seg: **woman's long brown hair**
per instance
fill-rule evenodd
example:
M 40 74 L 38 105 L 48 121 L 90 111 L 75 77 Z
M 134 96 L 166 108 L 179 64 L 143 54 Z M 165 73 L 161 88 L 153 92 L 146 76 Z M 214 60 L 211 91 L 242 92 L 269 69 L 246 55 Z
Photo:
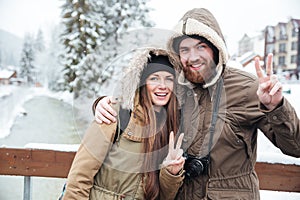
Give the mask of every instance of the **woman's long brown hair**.
M 161 125 L 157 125 L 157 121 L 156 117 L 150 96 L 147 92 L 145 85 L 140 88 L 139 102 L 143 109 L 145 124 L 147 128 L 145 128 L 143 133 L 144 139 L 143 148 L 145 155 L 145 160 L 143 166 L 144 171 L 144 175 L 146 178 L 146 182 L 144 183 L 144 187 L 145 199 L 149 200 L 153 200 L 158 198 L 159 194 L 159 165 L 167 155 L 168 151 L 167 144 L 168 146 L 169 136 L 170 132 L 173 131 L 175 135 L 178 131 L 179 121 L 179 115 L 177 99 L 173 92 L 169 101 L 164 107 L 166 110 L 166 119 L 165 123 Z M 175 90 L 175 82 L 173 91 Z

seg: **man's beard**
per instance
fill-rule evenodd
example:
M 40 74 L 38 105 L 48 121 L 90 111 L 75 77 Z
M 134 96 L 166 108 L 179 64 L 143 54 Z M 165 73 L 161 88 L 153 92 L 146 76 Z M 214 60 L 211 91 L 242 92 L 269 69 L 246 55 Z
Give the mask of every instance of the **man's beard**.
M 186 79 L 193 83 L 198 84 L 204 84 L 208 82 L 217 74 L 216 69 L 217 66 L 216 66 L 215 62 L 211 61 L 212 62 L 208 62 L 206 66 L 201 70 L 197 71 L 193 70 L 192 71 L 188 64 L 186 67 L 183 67 L 183 71 Z
M 193 83 L 198 83 L 203 84 L 204 82 L 204 80 L 200 72 L 198 71 L 191 70 L 189 67 L 184 67 L 183 70 L 184 74 L 186 79 Z

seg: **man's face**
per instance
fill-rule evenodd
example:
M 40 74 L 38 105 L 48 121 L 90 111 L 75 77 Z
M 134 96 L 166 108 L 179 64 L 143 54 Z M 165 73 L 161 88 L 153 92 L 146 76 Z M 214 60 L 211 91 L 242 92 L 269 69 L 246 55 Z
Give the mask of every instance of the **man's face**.
M 179 46 L 179 54 L 181 62 L 183 66 L 183 70 L 186 78 L 191 82 L 196 83 L 204 83 L 211 79 L 212 77 L 216 72 L 215 73 L 216 66 L 213 60 L 213 52 L 211 48 L 205 43 L 204 43 L 197 39 L 191 38 L 187 38 L 183 40 L 182 40 Z

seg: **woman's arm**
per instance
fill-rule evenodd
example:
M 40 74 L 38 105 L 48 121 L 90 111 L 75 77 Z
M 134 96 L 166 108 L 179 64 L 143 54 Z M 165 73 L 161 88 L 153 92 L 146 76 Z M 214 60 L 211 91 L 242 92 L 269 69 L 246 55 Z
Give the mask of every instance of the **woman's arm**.
M 116 123 L 109 125 L 99 125 L 94 121 L 87 130 L 78 151 L 77 152 L 74 159 L 70 170 L 68 175 L 67 182 L 66 191 L 64 195 L 63 200 L 75 199 L 78 200 L 89 199 L 89 194 L 94 182 L 94 177 L 100 168 L 105 158 L 111 147 L 112 143 L 115 133 L 116 127 Z

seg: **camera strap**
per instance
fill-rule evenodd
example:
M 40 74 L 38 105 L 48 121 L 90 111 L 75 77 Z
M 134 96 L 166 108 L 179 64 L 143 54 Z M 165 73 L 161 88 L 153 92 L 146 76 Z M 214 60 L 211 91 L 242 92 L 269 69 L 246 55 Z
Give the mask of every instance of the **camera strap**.
M 223 79 L 220 79 L 217 83 L 216 91 L 214 100 L 212 117 L 211 124 L 209 129 L 210 139 L 209 137 L 208 152 L 208 158 L 210 162 L 210 154 L 213 142 L 213 138 L 215 130 L 215 128 L 218 116 L 219 110 L 220 101 L 222 92 L 221 93 L 223 84 Z

